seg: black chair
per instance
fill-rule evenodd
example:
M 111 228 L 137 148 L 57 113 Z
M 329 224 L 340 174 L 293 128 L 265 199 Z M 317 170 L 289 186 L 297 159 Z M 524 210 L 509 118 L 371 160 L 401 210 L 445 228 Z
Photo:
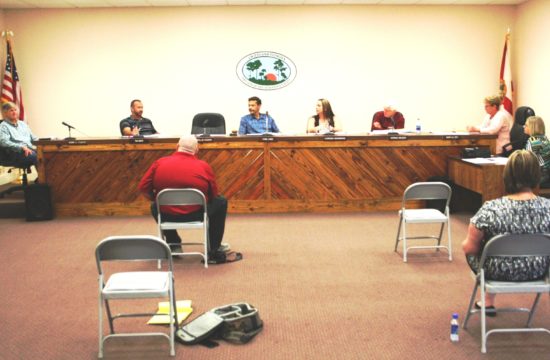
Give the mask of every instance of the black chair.
M 8 173 L 10 173 L 16 169 L 22 169 L 23 171 L 22 180 L 22 184 L 10 187 L 6 190 L 0 191 L 0 198 L 2 198 L 6 195 L 18 191 L 24 191 L 28 184 L 27 173 L 31 173 L 31 169 L 30 166 L 24 167 L 19 166 L 13 161 L 13 157 L 9 150 L 4 148 L 0 148 L 0 166 L 8 167 Z
M 13 186 L 7 189 L 0 192 L 0 198 L 3 198 L 6 194 L 10 194 L 16 191 L 24 191 L 28 184 L 27 173 L 32 173 L 30 166 L 26 167 L 22 167 L 15 163 L 13 153 L 8 149 L 0 147 L 0 166 L 9 168 L 8 173 L 10 173 L 15 169 L 20 169 L 24 170 L 22 177 L 22 185 Z M 0 120 L 0 124 L 5 120 Z
M 516 109 L 514 119 L 514 123 L 510 131 L 510 143 L 503 145 L 503 155 L 507 157 L 508 156 L 515 151 L 520 149 L 524 149 L 529 136 L 524 133 L 524 126 L 526 121 L 528 117 L 536 115 L 533 109 L 527 106 L 523 106 Z
M 201 134 L 205 135 L 216 134 L 226 134 L 225 120 L 222 114 L 216 113 L 198 113 L 193 118 L 191 134 Z

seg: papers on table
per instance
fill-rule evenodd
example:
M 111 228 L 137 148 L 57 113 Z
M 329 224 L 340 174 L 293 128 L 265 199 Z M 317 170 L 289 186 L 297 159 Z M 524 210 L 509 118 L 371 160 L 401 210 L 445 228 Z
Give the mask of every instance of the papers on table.
M 502 165 L 506 165 L 508 158 L 504 157 L 494 157 L 490 158 L 481 158 L 461 159 L 464 161 L 475 164 L 485 164 Z
M 164 315 L 169 313 L 169 301 L 159 302 L 159 308 L 156 315 L 154 315 L 146 324 L 169 324 L 170 319 L 168 315 Z M 180 301 L 176 301 L 177 315 L 179 325 L 191 314 L 193 310 L 191 306 L 192 300 L 182 300 Z

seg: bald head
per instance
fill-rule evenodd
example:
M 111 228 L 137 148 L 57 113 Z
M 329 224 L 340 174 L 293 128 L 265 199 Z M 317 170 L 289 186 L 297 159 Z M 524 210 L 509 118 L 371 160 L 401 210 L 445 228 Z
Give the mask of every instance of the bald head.
M 191 135 L 187 135 L 189 136 L 185 136 L 181 137 L 178 143 L 178 151 L 183 152 L 194 154 L 196 154 L 198 150 L 198 143 L 196 137 Z

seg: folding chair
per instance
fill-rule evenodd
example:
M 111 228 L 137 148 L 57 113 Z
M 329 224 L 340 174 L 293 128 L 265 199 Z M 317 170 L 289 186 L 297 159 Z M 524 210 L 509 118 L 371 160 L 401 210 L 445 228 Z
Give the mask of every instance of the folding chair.
M 548 276 L 548 268 L 546 272 L 546 279 L 538 281 L 504 282 L 485 279 L 484 265 L 488 257 L 502 256 L 511 257 L 538 256 L 550 256 L 550 236 L 546 234 L 509 234 L 494 236 L 485 246 L 481 256 L 478 273 L 475 279 L 475 284 L 469 304 L 468 310 L 462 327 L 466 329 L 469 318 L 472 314 L 481 313 L 481 353 L 487 353 L 486 344 L 488 336 L 494 333 L 525 332 L 546 332 L 550 334 L 550 330 L 545 328 L 530 328 L 541 294 L 550 292 L 550 282 Z M 537 293 L 532 308 L 499 308 L 492 311 L 499 312 L 525 312 L 529 313 L 525 328 L 502 328 L 486 331 L 486 312 L 485 293 L 501 294 L 508 293 Z M 478 287 L 480 289 L 481 309 L 476 309 L 474 304 Z
M 206 199 L 203 193 L 196 189 L 187 188 L 183 189 L 165 189 L 158 193 L 156 201 L 158 216 L 157 222 L 158 224 L 159 237 L 164 238 L 162 231 L 167 230 L 192 229 L 203 229 L 203 242 L 183 242 L 181 246 L 190 245 L 201 245 L 205 248 L 203 252 L 172 252 L 172 255 L 184 256 L 197 255 L 202 256 L 205 268 L 208 268 L 209 236 L 209 224 L 207 210 L 207 204 Z M 170 222 L 162 221 L 161 216 L 160 208 L 167 205 L 172 206 L 197 205 L 202 206 L 204 215 L 202 221 L 184 222 Z
M 450 187 L 446 184 L 441 182 L 419 182 L 411 185 L 406 189 L 403 196 L 401 208 L 399 211 L 399 218 L 400 218 L 394 251 L 396 251 L 400 240 L 403 242 L 403 261 L 407 263 L 407 251 L 410 249 L 442 248 L 447 249 L 449 256 L 449 261 L 452 261 L 451 233 L 449 207 L 452 191 Z M 430 223 L 441 223 L 441 227 L 438 235 L 427 235 L 411 237 L 407 237 L 406 226 L 413 223 L 417 224 Z M 421 209 L 407 209 L 406 207 L 411 200 L 445 200 L 444 213 L 436 209 L 423 208 Z M 437 240 L 437 245 L 419 246 L 413 246 L 407 247 L 407 240 L 417 240 L 420 239 L 433 239 Z M 441 241 L 445 224 L 447 224 L 448 234 L 448 246 L 441 245 Z M 402 230 L 403 236 L 400 237 Z
M 154 236 L 114 236 L 103 239 L 96 247 L 96 262 L 99 275 L 99 358 L 103 358 L 104 340 L 113 337 L 161 336 L 168 338 L 170 345 L 170 355 L 175 356 L 174 338 L 175 330 L 174 324 L 178 323 L 177 318 L 171 253 L 169 248 L 165 242 Z M 169 334 L 161 332 L 129 333 L 115 333 L 113 321 L 118 318 L 129 317 L 140 317 L 156 315 L 153 313 L 123 313 L 112 316 L 109 300 L 120 299 L 142 299 L 145 298 L 169 298 L 170 305 L 169 318 L 175 320 L 170 322 Z M 167 271 L 137 271 L 117 272 L 111 273 L 106 283 L 103 262 L 108 261 L 144 261 L 150 261 L 167 260 Z M 107 336 L 103 336 L 103 304 L 108 317 L 110 332 Z

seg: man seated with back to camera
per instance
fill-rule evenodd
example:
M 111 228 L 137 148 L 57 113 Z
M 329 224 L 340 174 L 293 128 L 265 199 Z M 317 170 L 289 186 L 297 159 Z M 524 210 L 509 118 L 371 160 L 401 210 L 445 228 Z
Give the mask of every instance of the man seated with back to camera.
M 261 115 L 260 110 L 262 103 L 261 99 L 255 96 L 248 99 L 248 107 L 249 113 L 241 118 L 240 122 L 239 133 L 240 135 L 251 134 L 274 133 L 278 133 L 279 131 L 274 119 L 266 113 Z
M 192 188 L 201 191 L 204 195 L 208 204 L 207 208 L 209 220 L 209 261 L 217 262 L 221 259 L 225 260 L 225 254 L 229 249 L 229 244 L 222 243 L 225 227 L 225 222 L 227 211 L 227 200 L 219 193 L 214 174 L 209 164 L 197 158 L 198 148 L 197 140 L 193 135 L 180 137 L 176 152 L 169 156 L 156 160 L 147 171 L 141 180 L 138 187 L 142 194 L 151 201 L 151 214 L 157 222 L 158 216 L 155 200 L 158 193 L 165 189 L 173 189 Z M 186 206 L 166 206 L 160 209 L 163 221 L 176 222 L 203 221 L 203 209 L 195 205 Z M 169 245 L 173 252 L 181 252 L 181 239 L 176 230 L 164 230 L 163 233 Z
M 17 167 L 26 168 L 37 164 L 36 148 L 31 142 L 38 139 L 24 121 L 18 120 L 19 112 L 17 105 L 11 102 L 7 102 L 2 105 L 2 112 L 3 120 L 0 124 L 0 147 L 3 153 L 8 157 L 8 161 Z
M 141 101 L 136 99 L 131 101 L 131 115 L 127 118 L 121 120 L 119 125 L 120 127 L 121 135 L 128 136 L 151 135 L 159 133 L 154 127 L 151 120 L 146 118 L 142 118 L 143 110 L 143 105 Z

